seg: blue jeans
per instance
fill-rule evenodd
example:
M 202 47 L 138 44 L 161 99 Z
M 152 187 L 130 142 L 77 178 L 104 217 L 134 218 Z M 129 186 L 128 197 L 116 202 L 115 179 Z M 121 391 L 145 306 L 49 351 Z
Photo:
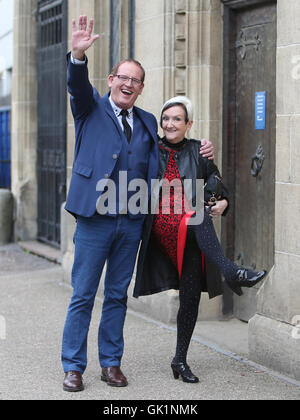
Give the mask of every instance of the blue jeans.
M 114 217 L 96 215 L 90 218 L 78 217 L 76 230 L 74 235 L 75 251 L 72 278 L 73 293 L 68 310 L 63 334 L 62 351 L 62 363 L 65 372 L 74 370 L 83 373 L 87 364 L 87 337 L 95 298 L 104 264 L 107 259 L 107 268 L 104 287 L 104 298 L 98 334 L 99 359 L 101 367 L 120 366 L 124 347 L 123 330 L 127 306 L 127 290 L 133 273 L 137 252 L 142 231 L 143 219 L 131 219 L 127 216 L 121 215 Z

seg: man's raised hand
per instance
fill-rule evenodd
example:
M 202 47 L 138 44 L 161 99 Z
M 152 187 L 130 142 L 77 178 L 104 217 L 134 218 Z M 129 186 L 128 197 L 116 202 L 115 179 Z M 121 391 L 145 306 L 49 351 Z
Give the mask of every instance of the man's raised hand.
M 87 23 L 87 15 L 81 15 L 78 23 L 78 27 L 77 29 L 76 22 L 73 18 L 72 23 L 72 56 L 76 59 L 83 60 L 85 55 L 85 51 L 93 44 L 95 40 L 99 38 L 99 34 L 92 35 L 94 23 L 94 19 L 90 19 L 88 26 Z

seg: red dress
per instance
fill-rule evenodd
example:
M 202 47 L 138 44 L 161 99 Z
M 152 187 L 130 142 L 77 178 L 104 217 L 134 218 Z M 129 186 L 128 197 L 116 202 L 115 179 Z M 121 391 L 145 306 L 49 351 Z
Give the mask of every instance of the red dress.
M 194 212 L 185 211 L 189 209 L 187 201 L 185 198 L 182 183 L 176 162 L 173 156 L 177 153 L 175 150 L 171 150 L 164 177 L 168 181 L 179 180 L 180 182 L 181 188 L 170 188 L 170 195 L 166 194 L 166 197 L 162 196 L 159 203 L 159 209 L 158 214 L 155 214 L 152 228 L 156 238 L 161 248 L 170 259 L 181 277 L 184 249 L 186 240 L 187 226 L 187 220 Z M 164 214 L 162 209 L 169 209 L 168 213 Z M 182 211 L 179 213 L 179 208 Z

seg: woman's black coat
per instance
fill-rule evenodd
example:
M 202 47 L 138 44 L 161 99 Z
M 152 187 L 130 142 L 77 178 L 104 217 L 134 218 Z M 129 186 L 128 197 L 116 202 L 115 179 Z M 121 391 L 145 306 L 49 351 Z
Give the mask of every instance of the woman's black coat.
M 152 227 L 154 215 L 150 214 L 146 217 L 143 231 L 142 242 L 138 258 L 136 280 L 133 295 L 135 297 L 152 294 L 170 289 L 179 289 L 179 279 L 178 272 L 168 257 L 163 252 L 160 248 L 152 231 Z M 203 157 L 199 154 L 200 142 L 196 140 L 187 140 L 183 147 L 174 155 L 182 182 L 186 179 L 203 179 L 206 184 L 213 176 L 221 177 L 217 167 L 213 162 Z M 201 278 L 202 291 L 207 291 L 210 299 L 223 293 L 223 286 L 221 276 L 217 268 L 205 258 L 205 267 L 202 279 Z M 169 150 L 160 148 L 159 179 L 163 179 L 169 158 Z M 222 191 L 221 198 L 226 198 L 228 201 L 228 192 L 222 183 Z M 195 197 L 193 196 L 193 205 L 195 205 Z M 223 214 L 224 215 L 228 210 L 228 206 Z M 201 257 L 199 249 L 199 258 Z

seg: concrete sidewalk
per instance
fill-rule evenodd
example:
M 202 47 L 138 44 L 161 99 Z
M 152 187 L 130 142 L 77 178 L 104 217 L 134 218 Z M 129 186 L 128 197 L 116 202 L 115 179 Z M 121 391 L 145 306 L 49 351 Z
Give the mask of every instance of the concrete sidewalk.
M 0 248 L 0 399 L 5 400 L 182 400 L 268 400 L 300 400 L 300 383 L 257 365 L 247 359 L 247 324 L 234 319 L 226 321 L 198 322 L 189 352 L 188 360 L 193 372 L 199 376 L 200 384 L 187 384 L 173 378 L 170 365 L 175 347 L 176 335 L 176 326 L 161 323 L 129 310 L 125 326 L 125 351 L 121 367 L 130 382 L 127 388 L 111 388 L 100 380 L 100 372 L 97 353 L 97 336 L 98 322 L 101 312 L 101 300 L 97 298 L 95 304 L 89 335 L 88 366 L 84 375 L 85 391 L 78 393 L 67 393 L 62 390 L 63 374 L 60 361 L 61 339 L 67 308 L 72 291 L 70 287 L 62 282 L 63 274 L 60 266 L 33 255 L 25 253 L 15 244 Z

